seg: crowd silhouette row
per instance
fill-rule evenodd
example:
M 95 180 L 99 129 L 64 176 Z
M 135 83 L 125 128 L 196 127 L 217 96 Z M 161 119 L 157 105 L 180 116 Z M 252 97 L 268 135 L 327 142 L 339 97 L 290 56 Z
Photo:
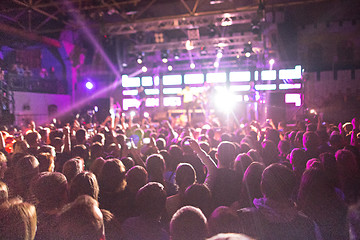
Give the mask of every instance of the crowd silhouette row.
M 63 126 L 46 125 L 37 127 L 33 121 L 24 129 L 1 127 L 0 140 L 0 239 L 141 239 L 178 240 L 193 239 L 360 239 L 360 210 L 359 199 L 360 181 L 359 122 L 357 118 L 344 124 L 303 123 L 290 127 L 283 123 L 276 126 L 271 121 L 263 124 L 254 121 L 236 129 L 228 129 L 209 124 L 200 124 L 196 128 L 173 126 L 166 120 L 156 125 L 150 121 L 139 124 L 109 117 L 103 124 L 83 125 L 77 120 Z

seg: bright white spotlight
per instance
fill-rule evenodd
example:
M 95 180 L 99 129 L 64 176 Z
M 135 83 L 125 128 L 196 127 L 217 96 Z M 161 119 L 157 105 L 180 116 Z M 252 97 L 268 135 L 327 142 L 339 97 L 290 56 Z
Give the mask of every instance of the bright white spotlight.
M 214 67 L 217 68 L 219 67 L 219 62 L 217 61 L 214 62 Z
M 309 112 L 312 114 L 317 114 L 317 112 L 313 109 L 312 108 Z
M 190 66 L 191 69 L 195 69 L 195 64 L 193 63 L 191 63 Z
M 231 112 L 234 107 L 236 102 L 236 98 L 235 97 L 231 91 L 224 89 L 226 90 L 220 91 L 219 91 L 215 97 L 217 105 L 217 108 L 227 113 Z
M 245 126 L 245 124 L 241 123 L 240 126 L 240 128 L 244 128 Z
M 130 114 L 131 117 L 134 117 L 136 115 L 135 111 L 131 111 Z
M 137 61 L 138 64 L 142 64 L 142 62 L 143 62 L 141 58 L 138 58 Z
M 172 71 L 173 70 L 173 66 L 172 65 L 168 65 L 168 71 Z
M 88 83 L 87 81 L 85 85 L 86 87 L 86 88 L 90 90 L 93 89 L 94 86 L 92 82 L 88 81 Z
M 168 61 L 168 59 L 166 58 L 162 58 L 162 62 L 165 63 L 169 62 Z
M 150 116 L 148 112 L 144 112 L 144 116 L 145 118 L 149 118 L 149 116 Z
M 94 106 L 94 111 L 97 112 L 98 112 L 99 109 L 98 106 Z
M 251 53 L 250 52 L 246 52 L 245 55 L 245 57 L 249 58 L 251 55 Z
M 275 61 L 274 59 L 270 59 L 269 62 L 270 65 L 272 65 L 276 62 Z
M 143 66 L 142 68 L 142 72 L 147 72 L 147 70 L 148 70 L 146 66 Z

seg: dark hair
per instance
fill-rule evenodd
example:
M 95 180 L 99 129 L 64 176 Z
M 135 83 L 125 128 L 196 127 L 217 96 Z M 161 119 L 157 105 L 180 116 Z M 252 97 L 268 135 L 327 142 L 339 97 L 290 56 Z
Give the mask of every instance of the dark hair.
M 144 216 L 151 218 L 156 219 L 160 217 L 165 208 L 166 198 L 166 193 L 162 184 L 155 182 L 151 182 L 146 184 L 146 185 L 139 189 L 136 195 L 136 205 L 141 215 Z
M 252 203 L 255 198 L 260 198 L 262 197 L 261 186 L 260 188 L 263 170 L 265 169 L 265 165 L 262 163 L 256 162 L 252 162 L 246 170 L 243 177 L 242 182 L 242 191 L 241 197 L 246 199 L 244 199 L 246 206 L 252 206 Z
M 234 164 L 234 169 L 240 177 L 240 180 L 243 177 L 244 173 L 248 167 L 253 161 L 251 157 L 245 153 L 240 153 L 236 158 Z
M 208 224 L 210 236 L 217 235 L 215 234 L 222 233 L 235 233 L 239 232 L 239 219 L 235 211 L 228 207 L 224 206 L 220 206 L 214 210 L 208 220 Z
M 172 240 L 204 240 L 207 236 L 208 231 L 207 228 L 207 222 L 206 218 L 200 209 L 190 206 L 186 206 L 179 209 L 173 216 L 170 223 L 170 235 Z
M 289 199 L 291 196 L 295 187 L 296 181 L 295 176 L 291 170 L 282 164 L 276 163 L 277 164 L 272 164 L 266 168 L 263 172 L 262 176 L 261 185 L 262 192 L 264 196 L 270 199 L 277 200 L 282 200 Z
M 54 163 L 54 158 L 51 154 L 46 152 L 42 152 L 37 155 L 37 158 L 39 162 L 39 172 L 45 172 L 47 171 L 52 172 L 54 170 L 54 166 L 55 162 Z
M 224 141 L 226 142 L 221 142 L 219 146 L 218 147 L 217 154 L 219 162 L 224 166 L 231 167 L 232 167 L 234 161 L 236 156 L 236 151 L 235 146 L 233 143 Z
M 98 240 L 104 238 L 104 226 L 102 213 L 98 207 L 98 202 L 94 200 L 94 199 L 87 195 L 81 195 L 73 202 L 64 207 L 63 210 L 59 216 L 58 229 L 58 234 L 61 239 L 77 240 L 78 239 L 91 239 Z
M 127 174 L 126 172 L 126 177 L 127 187 L 131 192 L 135 193 L 142 187 L 147 183 L 148 178 L 148 174 L 145 168 L 141 166 L 137 165 L 128 170 Z
M 78 174 L 84 170 L 84 163 L 83 159 L 77 158 L 72 158 L 64 163 L 62 170 L 62 172 L 66 177 L 68 182 L 71 183 L 71 180 Z
M 146 168 L 149 176 L 149 180 L 152 181 L 156 181 L 163 184 L 164 180 L 163 178 L 163 174 L 165 170 L 165 162 L 161 154 L 153 154 L 148 157 L 146 161 Z
M 197 183 L 188 187 L 185 192 L 184 197 L 184 205 L 189 205 L 200 208 L 205 215 L 205 216 L 209 216 L 212 211 L 212 197 L 211 193 L 209 189 L 206 185 L 202 184 L 197 184 Z
M 191 164 L 186 163 L 183 163 L 179 164 L 176 170 L 176 174 L 175 177 L 176 183 L 179 187 L 181 189 L 184 191 L 189 186 L 195 183 L 196 179 L 196 174 L 195 170 Z
M 8 198 L 8 188 L 6 184 L 4 182 L 0 181 L 0 205 L 5 202 L 7 202 Z
M 95 199 L 96 200 L 98 200 L 99 191 L 99 187 L 98 182 L 95 175 L 93 173 L 89 172 L 85 171 L 87 172 L 82 172 L 75 176 L 70 185 L 69 192 L 69 202 L 71 202 L 75 200 L 78 196 L 84 195 L 88 195 Z
M 23 202 L 19 199 L 13 199 L 7 203 L 0 205 L 0 239 L 18 239 L 31 240 L 35 238 L 36 229 L 37 223 L 37 219 L 36 210 L 34 206 L 26 202 Z
M 109 192 L 118 192 L 124 190 L 126 183 L 125 177 L 126 171 L 125 167 L 121 161 L 117 159 L 110 159 L 105 162 L 105 163 L 102 169 L 102 171 L 99 178 L 100 190 L 100 191 Z
M 57 208 L 61 208 L 67 201 L 67 191 L 68 187 L 66 178 L 63 174 L 56 172 L 41 172 L 39 176 L 32 181 L 31 186 L 31 191 L 39 202 L 39 206 L 47 210 L 52 210 Z

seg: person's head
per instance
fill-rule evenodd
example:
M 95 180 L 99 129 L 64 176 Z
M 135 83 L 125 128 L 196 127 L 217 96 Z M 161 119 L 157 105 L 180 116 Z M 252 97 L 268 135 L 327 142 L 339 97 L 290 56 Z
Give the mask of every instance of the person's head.
M 261 198 L 262 194 L 260 185 L 261 185 L 262 174 L 264 169 L 265 169 L 265 165 L 262 163 L 256 162 L 252 162 L 246 170 L 243 177 L 242 182 L 242 194 L 245 194 L 248 198 L 250 202 L 250 206 L 254 198 Z
M 68 187 L 66 178 L 63 174 L 56 172 L 42 172 L 39 176 L 32 181 L 31 186 L 31 191 L 35 197 L 38 201 L 40 206 L 45 210 L 56 210 L 54 209 L 60 210 L 67 201 L 68 191 L 67 193 Z
M 85 143 L 87 136 L 86 130 L 81 128 L 77 130 L 75 135 L 76 139 L 76 143 L 78 144 L 82 144 Z
M 158 138 L 156 141 L 156 145 L 159 150 L 161 150 L 165 149 L 166 145 L 166 141 L 162 138 Z
M 18 140 L 13 144 L 13 154 L 22 153 L 22 154 L 26 154 L 28 150 L 29 145 L 28 145 L 26 141 Z
M 253 161 L 251 157 L 245 153 L 241 153 L 236 157 L 234 165 L 234 169 L 239 175 L 241 178 L 244 174 L 244 173 L 248 167 Z
M 273 142 L 276 146 L 280 140 L 279 132 L 276 129 L 268 128 L 265 133 L 265 140 L 269 140 Z
M 253 161 L 258 162 L 263 162 L 261 155 L 257 150 L 253 149 L 252 149 L 248 151 L 247 154 L 248 155 L 252 158 Z
M 126 172 L 134 166 L 135 166 L 135 164 L 134 160 L 130 157 L 123 157 L 122 159 L 121 157 L 121 161 L 124 165 L 126 170 Z
M 200 208 L 203 213 L 207 216 L 209 216 L 212 210 L 212 197 L 211 193 L 209 189 L 206 185 L 202 184 L 199 184 L 195 183 L 187 188 L 184 195 L 184 205 L 189 205 Z
M 35 208 L 31 203 L 23 202 L 19 199 L 13 199 L 6 203 L 0 205 L 0 239 L 15 239 L 34 240 L 37 226 L 37 217 Z
M 6 184 L 4 182 L 0 181 L 0 205 L 3 204 L 3 203 L 8 201 L 8 188 Z
M 222 233 L 235 233 L 239 232 L 239 219 L 235 211 L 228 207 L 224 206 L 220 206 L 214 210 L 208 220 L 208 224 L 210 236 L 217 235 L 215 234 Z
M 278 147 L 278 151 L 281 153 L 279 154 L 286 157 L 288 153 L 289 153 L 291 149 L 290 142 L 286 140 L 281 140 L 280 142 L 279 140 Z
M 178 210 L 173 216 L 170 223 L 170 236 L 171 240 L 188 240 L 190 239 L 195 240 L 202 240 L 206 239 L 208 233 L 207 226 L 207 220 L 206 218 L 200 209 L 190 206 L 184 206 Z
M 329 141 L 329 142 L 331 146 L 332 147 L 336 150 L 341 149 L 343 147 L 344 143 L 343 139 L 339 132 L 335 131 L 333 131 L 330 136 Z
M 356 173 L 357 175 L 358 169 L 358 165 L 356 161 L 355 156 L 351 151 L 342 149 L 343 150 L 338 150 L 335 154 L 336 161 L 337 165 L 338 175 L 339 173 L 340 178 L 346 178 L 355 176 Z
M 303 148 L 303 138 L 304 132 L 302 131 L 298 131 L 295 136 L 294 141 L 294 146 L 297 148 Z
M 100 190 L 100 191 L 109 192 L 119 192 L 125 189 L 126 183 L 125 177 L 126 171 L 125 167 L 121 161 L 117 159 L 110 159 L 105 162 L 105 163 L 102 169 L 102 171 L 99 178 Z
M 261 188 L 263 195 L 267 198 L 277 201 L 286 201 L 291 198 L 291 196 L 295 187 L 296 181 L 294 173 L 287 167 L 281 164 L 277 163 L 269 166 L 263 171 L 261 183 Z
M 50 145 L 42 145 L 44 146 L 40 146 L 39 150 L 38 148 L 38 153 L 47 153 L 51 154 L 51 156 L 55 158 L 56 156 L 56 154 L 55 147 L 54 147 Z
M 205 141 L 201 142 L 200 141 L 199 145 L 201 149 L 207 153 L 209 153 L 211 149 L 209 143 L 207 142 L 203 142 Z
M 307 131 L 309 132 L 305 132 L 303 136 L 303 146 L 304 146 L 306 150 L 311 149 L 317 149 L 319 142 L 318 136 L 315 132 Z
M 296 173 L 302 174 L 306 167 L 306 161 L 307 163 L 305 151 L 303 149 L 297 148 L 295 148 L 291 151 L 290 156 L 290 163 L 292 164 L 293 170 Z
M 39 172 L 44 172 L 48 171 L 49 172 L 53 172 L 55 167 L 54 157 L 49 153 L 44 153 L 44 152 L 37 155 L 37 158 L 39 162 Z
M 103 149 L 104 149 L 102 144 L 96 141 L 96 142 L 93 143 L 90 148 L 90 156 L 92 161 L 94 161 L 96 158 L 104 156 L 103 155 Z
M 7 164 L 8 160 L 7 162 L 7 158 L 3 152 L 0 152 L 0 179 L 3 179 L 4 177 L 4 175 L 8 167 Z
M 75 157 L 79 157 L 83 159 L 86 163 L 88 161 L 89 157 L 89 152 L 85 145 L 81 144 L 75 146 L 74 147 L 71 152 L 73 158 Z
M 159 154 L 152 154 L 154 155 L 150 155 L 146 160 L 146 168 L 149 176 L 149 181 L 157 181 L 161 183 L 163 182 L 163 176 L 165 169 L 165 162 L 163 156 Z
M 319 158 L 326 175 L 328 178 L 331 184 L 334 186 L 336 185 L 338 179 L 337 178 L 337 165 L 336 160 L 334 154 L 328 153 L 323 153 L 319 155 Z
M 278 151 L 276 146 L 275 143 L 269 140 L 266 140 L 261 143 L 262 149 L 262 155 L 263 161 L 266 166 L 270 165 L 270 164 L 278 162 Z
M 175 177 L 176 183 L 179 187 L 180 191 L 185 191 L 187 187 L 195 183 L 196 179 L 196 173 L 192 165 L 187 163 L 182 163 L 180 164 L 179 164 L 176 170 L 176 174 Z
M 30 147 L 38 147 L 40 139 L 40 134 L 38 132 L 34 132 L 32 131 L 30 132 L 25 135 L 25 139 L 27 143 L 28 143 Z
M 89 170 L 94 173 L 97 178 L 99 178 L 100 175 L 104 164 L 105 164 L 105 160 L 101 157 L 97 158 L 91 163 Z
M 92 137 L 92 141 L 93 143 L 97 142 L 101 144 L 103 146 L 105 143 L 105 137 L 103 133 L 97 133 L 96 135 Z
M 229 142 L 221 142 L 218 148 L 216 156 L 218 160 L 218 166 L 222 168 L 231 168 L 235 159 L 236 155 L 236 151 L 235 146 L 233 143 Z
M 142 187 L 147 183 L 148 178 L 148 174 L 145 168 L 141 166 L 137 165 L 127 171 L 126 176 L 127 187 L 130 191 L 131 193 L 135 193 Z
M 249 237 L 249 236 L 243 234 L 235 233 L 221 233 L 207 239 L 208 240 L 254 240 L 254 239 Z
M 97 240 L 104 239 L 104 227 L 103 216 L 98 206 L 98 202 L 86 194 L 78 197 L 75 201 L 65 206 L 59 216 L 58 221 L 58 234 L 60 239 L 76 240 L 80 239 L 93 240 Z
M 311 169 L 317 169 L 322 168 L 322 165 L 319 159 L 315 158 L 312 158 L 308 160 L 306 164 L 306 170 Z
M 70 183 L 75 176 L 81 172 L 84 171 L 84 163 L 82 159 L 78 158 L 72 158 L 64 163 L 63 167 L 62 172 L 66 177 L 68 182 Z
M 155 182 L 151 182 L 146 184 L 146 185 L 139 189 L 136 195 L 135 203 L 139 211 L 141 216 L 148 218 L 155 219 L 159 219 L 165 208 L 166 198 L 166 193 L 162 184 Z
M 99 187 L 98 182 L 95 175 L 93 173 L 85 171 L 86 172 L 82 172 L 75 176 L 70 185 L 69 192 L 69 202 L 73 201 L 78 197 L 82 195 L 88 195 L 92 197 L 93 199 L 98 200 L 99 191 Z

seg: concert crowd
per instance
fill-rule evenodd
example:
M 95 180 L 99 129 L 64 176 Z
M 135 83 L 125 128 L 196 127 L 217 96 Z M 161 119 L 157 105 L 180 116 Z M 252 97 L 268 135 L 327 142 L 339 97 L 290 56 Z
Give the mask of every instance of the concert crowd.
M 276 126 L 271 120 L 264 123 L 254 121 L 231 129 L 214 124 L 204 123 L 193 126 L 179 126 L 168 121 L 153 122 L 149 117 L 138 122 L 120 116 L 110 116 L 102 123 L 85 124 L 76 119 L 64 125 L 48 124 L 39 127 L 33 122 L 22 129 L 1 126 L 0 139 L 0 239 L 103 239 L 148 240 L 261 239 L 360 239 L 360 207 L 359 203 L 360 183 L 359 120 L 355 117 L 351 122 L 332 124 L 320 121 L 289 126 L 283 121 Z

